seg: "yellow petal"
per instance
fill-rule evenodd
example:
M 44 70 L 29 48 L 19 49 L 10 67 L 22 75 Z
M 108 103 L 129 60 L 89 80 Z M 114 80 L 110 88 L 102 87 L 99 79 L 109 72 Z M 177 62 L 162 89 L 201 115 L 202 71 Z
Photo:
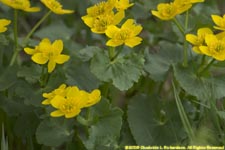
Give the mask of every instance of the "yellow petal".
M 209 34 L 205 36 L 205 41 L 207 45 L 209 45 L 213 43 L 216 43 L 218 40 L 215 35 L 214 35 Z
M 109 46 L 116 47 L 123 44 L 124 42 L 120 40 L 115 40 L 111 39 L 107 41 L 106 45 Z
M 127 19 L 127 21 L 122 25 L 121 29 L 124 29 L 132 27 L 134 23 L 134 20 L 132 19 Z
M 79 94 L 79 88 L 75 86 L 74 86 L 70 88 L 69 88 L 66 96 L 69 97 L 74 97 Z
M 49 105 L 50 104 L 50 100 L 48 99 L 46 99 L 42 101 L 42 104 L 45 105 Z
M 67 118 L 71 118 L 76 116 L 80 113 L 81 109 L 75 109 L 77 110 L 70 113 L 66 113 L 65 116 Z
M 70 56 L 66 55 L 62 55 L 64 54 L 60 55 L 57 55 L 59 56 L 55 57 L 54 61 L 58 64 L 62 64 L 67 61 L 69 60 Z
M 141 25 L 139 25 L 135 26 L 135 27 L 132 31 L 132 36 L 135 36 L 139 34 L 142 30 L 143 29 Z
M 221 23 L 223 19 L 221 19 L 223 18 L 217 15 L 211 15 L 212 19 L 217 26 L 221 26 Z
M 209 28 L 201 28 L 197 31 L 197 35 L 202 35 L 209 34 L 213 34 L 212 30 Z
M 24 9 L 24 11 L 31 12 L 39 12 L 40 10 L 40 8 L 38 7 L 32 7 Z
M 24 50 L 27 54 L 32 55 L 35 53 L 35 49 L 29 48 L 24 48 Z
M 55 40 L 53 44 L 52 43 L 53 53 L 56 54 L 60 54 L 62 52 L 63 48 L 63 44 L 62 40 Z
M 125 15 L 124 11 L 119 11 L 119 12 L 115 14 L 114 19 L 114 23 L 112 24 L 116 25 L 119 24 L 124 17 L 125 17 Z
M 207 46 L 200 46 L 199 48 L 202 53 L 209 56 L 213 56 L 212 55 Z
M 108 37 L 113 38 L 116 33 L 120 31 L 120 29 L 114 25 L 110 25 L 112 26 L 108 26 L 108 27 L 105 32 L 105 33 Z
M 126 45 L 132 48 L 135 46 L 140 44 L 142 40 L 142 38 L 138 37 L 133 37 L 129 39 L 128 38 L 125 42 L 125 46 Z
M 198 45 L 199 43 L 198 44 L 198 40 L 197 36 L 196 36 L 192 34 L 187 34 L 186 36 L 186 40 L 192 44 L 194 45 Z
M 43 64 L 47 63 L 48 59 L 49 58 L 44 55 L 45 54 L 40 53 L 36 53 L 31 57 L 34 62 L 38 64 Z
M 82 19 L 87 26 L 91 28 L 92 28 L 93 24 L 93 22 L 94 18 L 87 15 L 85 16 L 83 16 Z
M 50 73 L 54 70 L 56 65 L 55 61 L 50 59 L 48 63 L 48 73 Z
M 58 110 L 51 112 L 50 116 L 51 115 L 53 117 L 60 117 L 64 115 L 64 113 L 59 110 Z
M 101 94 L 100 90 L 96 89 L 92 91 L 89 95 L 88 101 L 86 103 L 84 107 L 89 107 L 99 102 L 101 98 Z
M 60 107 L 64 102 L 65 101 L 67 100 L 63 97 L 58 95 L 56 95 L 50 102 L 53 107 L 56 108 L 60 108 Z

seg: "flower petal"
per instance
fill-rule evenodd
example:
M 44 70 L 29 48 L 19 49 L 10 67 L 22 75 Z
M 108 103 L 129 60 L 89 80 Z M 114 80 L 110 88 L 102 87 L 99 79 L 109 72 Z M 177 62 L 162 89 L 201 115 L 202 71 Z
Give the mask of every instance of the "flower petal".
M 57 56 L 56 56 L 54 60 L 57 64 L 62 64 L 67 61 L 69 60 L 70 56 L 66 55 L 62 55 L 64 54 Z
M 39 64 L 43 64 L 47 63 L 47 62 L 49 58 L 44 55 L 45 54 L 39 53 L 35 53 L 31 58 L 35 63 Z
M 114 25 L 110 25 L 112 26 L 108 26 L 105 32 L 105 33 L 108 37 L 113 38 L 116 33 L 120 31 L 120 29 Z
M 48 73 L 51 73 L 55 68 L 56 64 L 54 60 L 50 59 L 48 63 Z
M 64 116 L 64 113 L 59 110 L 57 110 L 52 112 L 49 114 L 53 117 L 59 117 Z
M 63 48 L 63 44 L 62 40 L 55 40 L 52 45 L 54 55 L 55 54 L 60 54 L 62 52 Z
M 128 38 L 125 42 L 125 46 L 126 45 L 132 48 L 133 47 L 141 43 L 142 39 L 143 38 L 137 37 L 133 37 L 129 39 Z

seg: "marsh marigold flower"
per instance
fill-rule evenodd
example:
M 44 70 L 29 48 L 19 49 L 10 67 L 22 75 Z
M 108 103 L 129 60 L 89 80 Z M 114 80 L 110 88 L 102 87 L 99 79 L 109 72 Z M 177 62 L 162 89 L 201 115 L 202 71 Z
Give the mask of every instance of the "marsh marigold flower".
M 217 60 L 221 61 L 225 60 L 225 38 L 221 39 L 221 40 L 216 37 L 216 35 L 209 34 L 205 36 L 205 40 L 206 46 L 201 46 L 199 47 L 201 52 L 216 59 Z
M 87 9 L 87 15 L 83 16 L 82 19 L 87 26 L 91 28 L 91 31 L 95 33 L 102 34 L 104 33 L 108 26 L 112 25 L 116 25 L 121 22 L 121 21 L 125 16 L 124 11 L 114 12 L 113 9 L 117 0 L 107 0 L 109 1 L 104 1 L 97 4 L 88 8 Z
M 6 5 L 15 9 L 19 9 L 27 12 L 36 12 L 40 11 L 40 8 L 38 7 L 30 7 L 30 1 L 28 0 L 0 0 L 0 2 L 1 2 Z
M 53 94 L 51 95 L 50 96 L 50 101 L 47 102 L 53 107 L 57 109 L 49 114 L 53 117 L 57 117 L 64 116 L 67 118 L 71 118 L 77 116 L 80 112 L 82 108 L 89 107 L 99 102 L 101 98 L 101 94 L 99 90 L 97 89 L 94 90 L 90 93 L 87 92 L 79 89 L 78 87 L 74 86 L 68 86 L 67 88 L 65 84 L 62 84 L 60 87 L 49 93 L 47 94 Z M 45 104 L 46 100 L 45 100 L 41 103 L 44 104 Z M 46 99 L 45 93 L 43 95 Z
M 157 7 L 157 11 L 153 10 L 151 11 L 153 15 L 157 17 L 162 20 L 170 20 L 174 18 L 175 16 L 184 12 L 189 9 L 192 5 L 191 4 L 183 5 L 184 6 L 179 5 L 176 3 L 159 3 Z
M 82 17 L 82 19 L 87 26 L 90 27 L 92 32 L 96 33 L 101 34 L 105 33 L 105 29 L 106 30 L 108 26 L 112 25 L 116 25 L 123 19 L 125 15 L 124 16 L 124 11 L 121 11 L 115 14 L 113 13 L 115 12 L 112 12 L 105 14 L 100 15 L 96 17 L 91 17 L 88 15 Z
M 43 102 L 42 100 L 42 104 L 45 105 L 49 105 L 50 104 L 52 99 L 56 96 L 58 95 L 63 97 L 66 96 L 66 90 L 67 92 L 66 87 L 66 85 L 65 84 L 61 84 L 58 88 L 49 93 L 43 93 L 43 95 L 41 95 L 45 98 L 46 98 Z
M 197 35 L 189 34 L 186 35 L 186 40 L 192 44 L 194 46 L 192 47 L 193 51 L 195 51 L 197 53 L 202 53 L 199 48 L 199 46 L 201 46 L 205 44 L 205 36 L 208 34 L 213 34 L 212 30 L 208 28 L 200 28 L 199 30 L 198 28 Z
M 70 14 L 74 12 L 75 11 L 71 10 L 63 9 L 61 4 L 56 0 L 41 0 L 42 3 L 53 12 L 56 14 Z
M 4 19 L 0 19 L 0 33 L 4 32 L 8 29 L 7 28 L 6 26 L 10 24 L 12 22 L 10 20 Z
M 197 3 L 204 2 L 204 0 L 175 0 L 174 3 L 178 5 L 182 5 L 180 6 L 185 5 Z
M 128 19 L 122 26 L 121 28 L 116 27 L 118 26 L 113 25 L 108 27 L 105 33 L 111 39 L 107 41 L 106 45 L 109 46 L 116 47 L 120 45 L 124 44 L 130 47 L 133 47 L 141 43 L 142 39 L 142 38 L 136 36 L 141 32 L 142 28 L 142 26 L 140 25 L 136 25 L 134 20 L 132 19 Z
M 211 15 L 212 19 L 216 25 L 216 26 L 213 27 L 216 29 L 225 31 L 225 15 L 223 15 L 223 17 L 216 15 Z
M 123 11 L 134 5 L 133 3 L 129 3 L 129 0 L 115 0 L 115 8 L 119 11 Z
M 32 55 L 31 59 L 36 63 L 39 64 L 44 64 L 48 63 L 48 72 L 51 73 L 55 68 L 56 64 L 62 64 L 69 60 L 70 57 L 67 55 L 61 54 L 61 53 L 63 49 L 63 44 L 62 40 L 57 40 L 52 43 L 54 44 L 51 44 L 50 40 L 46 38 L 42 40 L 39 45 L 34 48 L 35 49 L 29 48 L 24 48 L 24 51 L 28 54 Z

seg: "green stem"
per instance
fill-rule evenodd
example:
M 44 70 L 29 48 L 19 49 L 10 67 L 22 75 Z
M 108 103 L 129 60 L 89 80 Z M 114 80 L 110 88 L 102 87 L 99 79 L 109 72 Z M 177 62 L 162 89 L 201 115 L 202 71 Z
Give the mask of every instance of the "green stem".
M 215 61 L 215 59 L 212 59 L 205 68 L 202 69 L 200 68 L 197 74 L 199 75 L 197 76 L 200 76 L 204 74 L 211 66 Z
M 48 11 L 36 24 L 27 35 L 24 39 L 22 43 L 22 47 L 24 47 L 32 34 L 36 31 L 36 30 L 44 21 L 51 13 L 51 11 Z
M 123 50 L 123 46 L 119 48 L 117 53 L 116 54 L 112 59 L 113 60 L 117 58 L 122 51 Z
M 187 46 L 187 42 L 185 38 L 185 35 L 184 37 L 183 52 L 183 66 L 186 67 L 188 66 L 188 52 L 187 49 L 188 51 Z M 185 24 L 184 31 L 184 35 L 185 33 L 188 28 L 189 13 L 190 12 L 186 11 Z
M 108 50 L 109 57 L 111 61 L 112 61 L 115 55 L 115 47 L 110 47 Z
M 183 35 L 185 35 L 185 31 L 183 27 L 181 25 L 175 17 L 173 20 L 173 21 Z
M 18 13 L 17 9 L 14 9 L 14 31 L 13 29 L 14 37 L 14 52 L 10 62 L 9 66 L 12 66 L 14 63 L 18 54 Z
M 186 131 L 189 138 L 191 142 L 193 141 L 194 137 L 194 133 L 193 131 L 190 123 L 183 107 L 182 103 L 178 94 L 178 92 L 175 86 L 174 81 L 172 81 L 172 85 L 175 98 L 176 103 L 180 117 L 185 130 Z
M 46 13 L 37 23 L 31 30 L 27 35 L 22 42 L 22 47 L 23 47 L 27 44 L 27 40 L 28 41 L 30 37 L 43 22 L 51 13 L 51 11 L 50 11 Z M 14 64 L 19 52 L 20 50 L 22 50 L 17 48 L 12 57 L 10 62 L 10 66 L 14 65 Z M 14 33 L 14 37 L 15 39 L 15 35 Z M 14 44 L 17 45 L 17 44 L 18 43 Z M 17 40 L 16 41 L 17 43 Z

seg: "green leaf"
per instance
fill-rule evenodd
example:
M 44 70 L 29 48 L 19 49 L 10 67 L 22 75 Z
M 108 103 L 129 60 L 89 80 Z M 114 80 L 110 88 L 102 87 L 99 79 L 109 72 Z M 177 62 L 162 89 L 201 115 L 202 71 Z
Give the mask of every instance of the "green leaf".
M 154 52 L 151 53 L 147 51 L 145 52 L 146 62 L 144 67 L 147 72 L 149 73 L 150 77 L 151 78 L 156 81 L 162 81 L 165 79 L 169 69 L 171 65 L 172 64 L 183 61 L 182 60 L 182 51 L 181 46 L 177 44 L 173 44 L 165 41 L 163 41 L 159 43 L 160 49 L 154 53 Z
M 159 99 L 154 96 L 149 97 L 145 95 L 138 95 L 131 99 L 129 103 L 127 112 L 129 125 L 132 133 L 136 141 L 137 145 L 169 145 L 173 144 L 178 143 L 177 138 L 178 140 L 181 135 L 180 134 L 184 133 L 179 117 L 178 113 L 176 109 L 176 105 L 172 102 L 164 102 L 164 107 L 159 105 L 162 105 L 162 103 Z
M 37 65 L 31 65 L 31 67 L 24 66 L 22 67 L 21 68 L 17 73 L 17 76 L 19 77 L 26 78 L 24 79 L 30 83 L 34 83 L 38 82 L 39 78 L 40 80 L 41 72 L 41 67 L 40 67 Z
M 0 104 L 0 108 L 4 110 L 4 113 L 5 111 L 7 115 L 12 116 L 18 116 L 20 114 L 34 110 L 34 108 L 30 106 L 27 106 L 23 104 L 23 99 L 22 99 L 18 97 L 14 97 L 8 98 L 0 95 L 0 100 L 1 98 Z
M 57 21 L 53 23 L 48 26 L 41 28 L 37 32 L 36 31 L 34 35 L 42 39 L 47 37 L 48 38 L 52 40 L 62 39 L 67 40 L 69 40 L 71 37 L 73 33 L 73 30 L 69 28 L 61 21 Z
M 81 89 L 89 90 L 90 91 L 94 89 L 98 88 L 98 87 L 100 83 L 97 79 L 90 71 L 89 64 L 84 62 L 71 61 L 71 62 L 67 69 L 66 76 L 67 79 L 66 82 L 69 85 L 75 85 L 77 86 Z
M 93 58 L 91 62 L 91 72 L 96 75 L 97 78 L 102 81 L 106 81 L 107 82 L 112 81 L 114 86 L 123 91 L 123 90 L 127 90 L 132 87 L 133 83 L 138 81 L 138 80 L 142 73 L 144 63 L 144 59 L 142 55 L 132 54 L 125 57 L 114 59 L 116 60 L 110 61 L 110 60 L 108 56 L 102 52 L 98 52 Z
M 24 138 L 27 138 L 34 135 L 37 127 L 39 123 L 39 119 L 35 113 L 33 112 L 35 111 L 29 111 L 31 112 L 27 112 L 17 117 L 14 125 L 14 131 L 16 136 Z
M 38 127 L 36 133 L 36 137 L 37 141 L 39 144 L 43 144 L 47 146 L 54 146 L 54 147 L 62 145 L 63 143 L 71 140 L 73 136 L 74 132 L 73 130 L 74 124 L 74 120 L 70 119 L 60 118 L 53 118 L 49 119 L 46 119 L 41 122 Z
M 95 54 L 96 53 L 102 51 L 99 47 L 93 46 L 89 46 L 87 47 L 82 49 L 77 52 L 76 52 L 78 56 L 81 60 L 85 62 L 85 61 L 89 61 Z
M 220 117 L 225 120 L 225 111 L 217 111 L 217 112 L 219 116 Z
M 0 79 L 0 91 L 3 91 L 7 89 L 12 86 L 12 85 L 16 83 L 17 79 L 16 75 L 16 71 L 17 71 L 15 67 L 9 67 L 5 69 L 2 69 L 1 67 L 0 72 L 1 72 Z
M 183 89 L 188 93 L 196 97 L 201 100 L 205 100 L 210 97 L 217 99 L 224 97 L 225 97 L 225 91 L 224 93 L 225 87 L 225 78 L 224 76 L 212 77 L 198 77 L 195 72 L 197 72 L 196 71 L 191 64 L 187 67 L 184 67 L 178 64 L 173 66 L 174 70 L 174 73 L 175 77 Z
M 120 132 L 122 124 L 122 116 L 123 112 L 119 108 L 115 107 L 112 107 L 106 99 L 102 99 L 98 104 L 91 108 L 92 116 L 96 122 L 93 123 L 90 127 L 88 131 L 89 132 L 89 136 L 87 140 L 83 140 L 86 148 L 89 150 L 95 150 L 102 149 L 100 150 L 116 149 L 118 140 L 120 135 Z

